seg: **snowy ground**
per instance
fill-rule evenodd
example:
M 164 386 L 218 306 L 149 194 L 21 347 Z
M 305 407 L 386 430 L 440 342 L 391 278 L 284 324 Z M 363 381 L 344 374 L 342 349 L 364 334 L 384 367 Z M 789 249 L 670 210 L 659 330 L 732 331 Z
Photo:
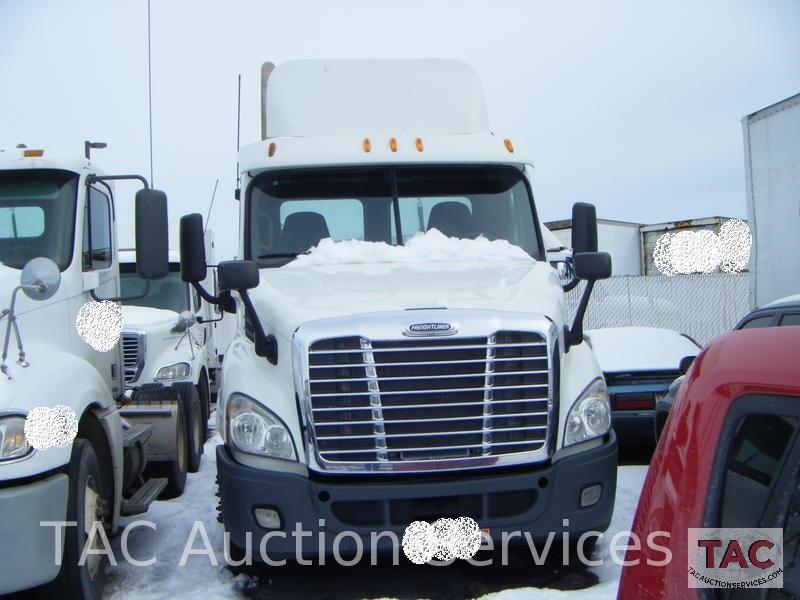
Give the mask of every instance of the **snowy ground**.
M 291 566 L 263 569 L 255 576 L 241 575 L 234 577 L 223 565 L 223 533 L 216 514 L 215 448 L 220 439 L 216 435 L 207 443 L 201 471 L 190 476 L 184 494 L 178 499 L 155 503 L 143 518 L 156 523 L 156 531 L 142 527 L 131 530 L 128 542 L 129 553 L 134 559 L 146 560 L 156 556 L 156 563 L 138 568 L 123 559 L 119 537 L 111 543 L 119 563 L 109 568 L 106 596 L 111 599 L 236 598 L 337 598 L 357 600 L 363 598 L 481 598 L 485 600 L 510 600 L 575 597 L 576 590 L 582 599 L 616 598 L 620 567 L 609 560 L 609 542 L 614 532 L 629 529 L 646 471 L 646 466 L 621 466 L 619 472 L 615 513 L 610 529 L 599 543 L 595 557 L 605 558 L 604 565 L 596 568 L 572 567 L 567 569 L 533 566 L 528 562 L 521 566 L 473 567 L 461 561 L 448 567 L 416 566 L 401 558 L 401 566 L 371 566 L 341 567 L 335 565 L 303 567 Z M 214 566 L 207 555 L 189 556 L 184 567 L 178 566 L 195 520 L 202 522 L 220 565 Z M 203 540 L 197 536 L 193 547 L 200 548 Z

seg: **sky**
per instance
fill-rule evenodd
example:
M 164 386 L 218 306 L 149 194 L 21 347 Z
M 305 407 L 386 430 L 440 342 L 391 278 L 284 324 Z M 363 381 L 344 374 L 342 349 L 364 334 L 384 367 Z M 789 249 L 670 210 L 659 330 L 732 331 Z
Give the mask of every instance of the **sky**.
M 242 74 L 241 145 L 260 139 L 259 66 L 266 59 L 277 63 L 296 58 L 456 58 L 473 65 L 483 82 L 492 128 L 497 134 L 523 140 L 535 164 L 533 187 L 540 217 L 545 221 L 569 217 L 572 202 L 594 202 L 599 217 L 646 223 L 712 216 L 746 217 L 741 117 L 800 91 L 800 0 L 733 0 L 700 2 L 580 1 L 349 0 L 345 1 L 151 0 L 154 185 L 169 193 L 171 246 L 177 248 L 178 217 L 189 212 L 207 213 L 216 180 L 220 180 L 210 220 L 217 242 L 217 260 L 238 254 L 238 203 L 235 198 L 237 75 Z M 147 79 L 147 0 L 0 0 L 0 146 L 56 147 L 82 153 L 85 138 L 109 143 L 93 157 L 108 172 L 150 174 Z M 117 185 L 117 210 L 124 222 L 132 218 L 134 186 Z M 121 246 L 133 239 L 130 227 L 123 226 Z

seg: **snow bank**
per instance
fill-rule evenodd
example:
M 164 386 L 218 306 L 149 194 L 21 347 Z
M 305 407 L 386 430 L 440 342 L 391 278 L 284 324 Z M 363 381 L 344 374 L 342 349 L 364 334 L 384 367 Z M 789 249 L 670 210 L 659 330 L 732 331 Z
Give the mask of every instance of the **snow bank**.
M 426 263 L 434 261 L 535 261 L 523 249 L 505 240 L 489 240 L 482 236 L 475 239 L 464 239 L 448 237 L 435 229 L 415 235 L 402 246 L 395 246 L 382 242 L 373 242 L 350 240 L 336 242 L 329 238 L 324 239 L 306 254 L 300 256 L 282 268 L 298 268 L 323 265 L 358 264 L 371 263 Z

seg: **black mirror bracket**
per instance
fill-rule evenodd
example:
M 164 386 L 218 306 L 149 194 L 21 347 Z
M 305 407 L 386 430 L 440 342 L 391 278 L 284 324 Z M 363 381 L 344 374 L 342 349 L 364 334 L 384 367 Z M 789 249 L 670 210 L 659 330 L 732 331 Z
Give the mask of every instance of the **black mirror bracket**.
M 149 183 L 145 177 L 137 174 L 109 175 L 103 175 L 89 174 L 86 179 L 86 185 L 88 186 L 94 183 L 99 182 L 119 180 L 137 180 L 141 182 L 144 189 L 150 189 Z
M 211 294 L 198 282 L 192 282 L 191 285 L 204 300 L 212 304 L 220 304 L 220 298 Z
M 238 290 L 245 307 L 245 311 L 247 316 L 250 320 L 253 327 L 255 348 L 256 355 L 267 358 L 272 365 L 277 365 L 278 359 L 278 349 L 277 340 L 273 334 L 266 335 L 261 322 L 258 317 L 247 290 Z
M 572 326 L 564 326 L 564 340 L 565 352 L 569 351 L 570 347 L 577 345 L 583 342 L 583 324 L 590 297 L 592 293 L 595 281 L 589 280 L 584 290 L 578 305 Z

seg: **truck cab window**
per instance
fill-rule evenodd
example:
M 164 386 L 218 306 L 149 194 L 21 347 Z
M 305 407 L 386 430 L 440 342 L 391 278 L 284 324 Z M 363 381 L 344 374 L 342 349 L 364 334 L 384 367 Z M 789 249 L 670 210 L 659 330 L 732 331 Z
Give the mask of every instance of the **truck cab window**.
M 0 175 L 0 263 L 11 268 L 20 269 L 31 259 L 42 256 L 53 259 L 62 271 L 68 267 L 72 258 L 73 232 L 72 224 L 77 194 L 77 176 L 54 171 L 32 171 L 18 172 Z
M 320 239 L 375 241 L 394 245 L 403 244 L 415 234 L 436 229 L 448 237 L 473 238 L 481 236 L 491 240 L 506 240 L 524 250 L 534 258 L 542 258 L 536 230 L 532 199 L 522 174 L 517 168 L 497 166 L 396 167 L 313 169 L 287 172 L 266 172 L 253 181 L 248 194 L 246 210 L 246 258 L 256 260 L 263 267 L 281 266 L 319 243 Z M 400 223 L 394 217 L 399 213 Z
M 83 239 L 83 271 L 103 269 L 110 267 L 112 263 L 111 218 L 110 200 L 108 196 L 94 187 L 90 187 L 84 222 Z
M 785 313 L 781 319 L 780 326 L 800 326 L 800 313 Z
M 533 215 L 531 198 L 521 173 L 512 167 L 475 167 L 435 167 L 397 168 L 396 173 L 397 187 L 400 205 L 401 230 L 405 241 L 419 231 L 436 229 L 448 237 L 473 239 L 480 236 L 493 240 L 506 240 L 519 247 L 535 258 L 541 257 Z
M 190 299 L 188 285 L 181 280 L 180 271 L 180 265 L 176 263 L 171 263 L 167 277 L 151 281 L 150 291 L 147 296 L 135 300 L 123 301 L 123 305 L 141 306 L 173 311 L 177 313 L 190 309 Z M 145 281 L 138 276 L 135 264 L 123 264 L 119 265 L 122 297 L 142 294 L 145 288 Z
M 353 239 L 364 240 L 364 206 L 360 200 L 343 198 L 326 200 L 289 200 L 282 202 L 280 206 L 281 246 L 285 252 L 302 252 L 319 243 L 320 240 L 328 237 L 336 241 Z
M 16 207 L 13 206 L 0 208 L 0 237 L 5 239 L 12 238 L 34 238 L 38 237 L 44 233 L 44 212 L 41 207 L 35 206 L 22 206 Z
M 774 314 L 768 314 L 770 315 L 760 316 L 756 317 L 747 321 L 740 326 L 739 329 L 744 329 L 759 328 L 768 327 L 772 325 L 774 318 Z
M 736 432 L 728 454 L 721 498 L 720 527 L 754 527 L 758 526 L 770 499 L 774 481 L 778 475 L 791 445 L 798 419 L 794 418 L 768 414 L 750 414 L 743 419 Z

